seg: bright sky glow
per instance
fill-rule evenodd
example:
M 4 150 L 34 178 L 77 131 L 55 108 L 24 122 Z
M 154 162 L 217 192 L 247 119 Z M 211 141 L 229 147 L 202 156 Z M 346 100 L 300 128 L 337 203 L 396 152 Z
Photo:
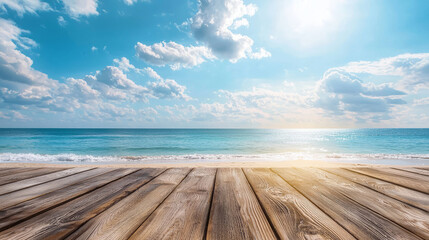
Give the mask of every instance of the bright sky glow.
M 329 24 L 332 24 L 335 20 L 333 14 L 334 9 L 336 6 L 336 2 L 329 0 L 304 0 L 300 1 L 298 0 L 294 0 L 291 4 L 289 9 L 287 9 L 288 13 L 292 15 L 290 21 L 296 24 L 295 31 L 299 32 L 304 31 L 314 30 L 316 28 L 321 28 L 325 27 Z
M 277 35 L 281 40 L 293 43 L 302 49 L 306 49 L 323 46 L 332 41 L 331 37 L 338 31 L 340 27 L 344 27 L 349 19 L 346 17 L 352 9 L 353 4 L 346 4 L 341 0 L 290 0 L 279 4 L 282 11 L 277 11 Z

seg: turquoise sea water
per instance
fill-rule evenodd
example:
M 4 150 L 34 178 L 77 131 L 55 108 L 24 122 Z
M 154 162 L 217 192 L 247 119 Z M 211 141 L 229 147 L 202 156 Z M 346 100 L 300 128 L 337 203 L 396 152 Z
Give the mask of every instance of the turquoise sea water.
M 0 129 L 0 162 L 7 162 L 156 162 L 252 161 L 313 160 L 348 162 L 402 164 L 429 164 L 429 129 Z

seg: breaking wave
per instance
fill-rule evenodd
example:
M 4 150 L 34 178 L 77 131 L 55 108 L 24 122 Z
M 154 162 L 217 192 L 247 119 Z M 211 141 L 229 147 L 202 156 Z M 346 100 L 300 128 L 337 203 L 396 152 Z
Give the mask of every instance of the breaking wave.
M 429 154 L 385 154 L 381 153 L 371 154 L 356 154 L 316 153 L 303 153 L 289 152 L 291 153 L 271 154 L 196 154 L 176 155 L 134 156 L 97 156 L 93 155 L 61 154 L 47 154 L 25 153 L 0 153 L 0 162 L 24 162 L 47 163 L 201 163 L 224 162 L 239 162 L 248 161 L 252 162 L 269 161 L 318 160 L 332 162 L 364 163 L 383 164 L 429 164 Z

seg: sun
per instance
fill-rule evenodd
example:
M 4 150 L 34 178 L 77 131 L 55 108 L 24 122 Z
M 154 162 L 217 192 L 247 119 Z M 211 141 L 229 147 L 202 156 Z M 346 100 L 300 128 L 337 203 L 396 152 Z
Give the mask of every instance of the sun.
M 281 39 L 291 40 L 297 44 L 305 48 L 319 45 L 324 42 L 328 41 L 336 30 L 343 20 L 344 12 L 342 0 L 291 0 L 282 2 L 282 7 L 278 9 L 276 35 Z
M 329 0 L 296 0 L 291 3 L 289 12 L 290 20 L 294 23 L 295 27 L 294 31 L 306 31 L 310 29 L 318 28 L 319 29 L 324 27 L 334 20 L 333 12 L 335 7 L 334 1 Z

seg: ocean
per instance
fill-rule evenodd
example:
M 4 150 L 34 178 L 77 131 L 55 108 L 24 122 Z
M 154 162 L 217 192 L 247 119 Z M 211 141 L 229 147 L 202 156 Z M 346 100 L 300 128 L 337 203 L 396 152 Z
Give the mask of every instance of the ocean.
M 394 129 L 0 129 L 0 162 L 79 163 L 177 163 L 200 162 L 244 161 L 320 160 L 334 162 L 388 164 L 417 165 L 429 165 L 429 129 Z

